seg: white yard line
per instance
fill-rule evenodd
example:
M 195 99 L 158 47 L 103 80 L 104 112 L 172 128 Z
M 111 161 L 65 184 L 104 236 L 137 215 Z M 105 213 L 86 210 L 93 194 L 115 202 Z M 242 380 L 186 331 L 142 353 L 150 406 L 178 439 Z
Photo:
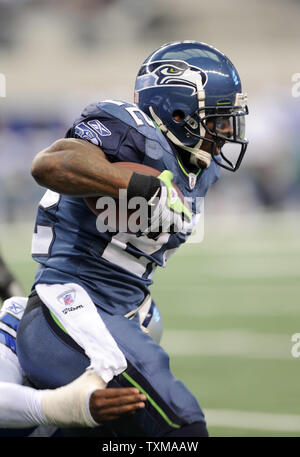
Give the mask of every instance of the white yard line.
M 266 240 L 265 236 L 258 237 L 257 234 L 253 240 L 245 240 L 242 242 L 237 243 L 236 240 L 229 240 L 227 239 L 221 244 L 219 236 L 214 244 L 210 242 L 205 243 L 205 236 L 202 243 L 194 244 L 186 244 L 179 250 L 177 255 L 185 256 L 189 257 L 209 254 L 213 253 L 215 257 L 221 258 L 225 256 L 230 259 L 237 257 L 249 256 L 250 259 L 258 256 L 260 259 L 262 255 L 266 255 L 268 259 L 277 257 L 282 254 L 285 256 L 291 255 L 296 260 L 297 253 L 300 251 L 300 244 L 299 239 L 295 236 L 281 244 L 279 244 L 278 240 Z
M 288 432 L 300 432 L 300 415 L 292 414 L 286 414 L 254 412 L 249 412 L 234 410 L 228 410 L 208 409 L 204 411 L 206 418 L 208 430 L 210 426 L 216 426 L 228 428 L 264 430 L 265 431 Z
M 290 360 L 297 363 L 298 359 L 293 358 L 291 354 L 291 349 L 293 344 L 291 341 L 291 335 L 260 333 L 239 329 L 234 330 L 210 331 L 182 330 L 164 330 L 161 345 L 171 355 L 183 355 L 190 356 L 194 355 L 205 356 L 222 356 L 239 357 L 255 359 Z
M 266 304 L 255 301 L 255 297 L 253 294 L 253 303 L 249 304 L 248 300 L 244 305 L 242 301 L 238 304 L 230 303 L 222 306 L 213 304 L 208 306 L 203 306 L 200 302 L 198 307 L 190 304 L 183 309 L 182 307 L 169 309 L 165 312 L 166 316 L 170 315 L 182 318 L 183 322 L 186 316 L 205 317 L 214 316 L 218 317 L 231 316 L 245 316 L 270 317 L 286 316 L 288 317 L 300 315 L 300 306 L 294 301 L 288 302 L 283 304 L 279 303 Z M 296 324 L 296 326 L 300 332 L 300 325 Z

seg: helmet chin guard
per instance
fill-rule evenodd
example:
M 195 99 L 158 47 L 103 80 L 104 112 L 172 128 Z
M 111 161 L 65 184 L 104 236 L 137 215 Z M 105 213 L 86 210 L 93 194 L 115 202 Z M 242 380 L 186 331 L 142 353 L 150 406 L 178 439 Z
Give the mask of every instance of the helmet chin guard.
M 247 98 L 246 94 L 236 94 L 235 106 L 217 107 L 207 107 L 202 111 L 208 113 L 207 115 L 198 114 L 199 121 L 202 125 L 204 130 L 210 137 L 200 135 L 192 131 L 187 122 L 185 126 L 186 131 L 197 140 L 200 139 L 210 142 L 210 154 L 212 159 L 221 167 L 234 172 L 239 168 L 247 148 L 248 142 L 245 138 L 245 123 L 244 118 L 248 113 L 248 108 L 246 104 Z M 240 150 L 237 158 L 235 164 L 224 154 L 222 147 L 227 143 L 240 146 Z M 229 126 L 229 132 L 225 133 L 220 126 L 221 124 Z M 217 157 L 219 156 L 219 161 L 216 157 L 215 148 L 217 146 L 219 150 Z

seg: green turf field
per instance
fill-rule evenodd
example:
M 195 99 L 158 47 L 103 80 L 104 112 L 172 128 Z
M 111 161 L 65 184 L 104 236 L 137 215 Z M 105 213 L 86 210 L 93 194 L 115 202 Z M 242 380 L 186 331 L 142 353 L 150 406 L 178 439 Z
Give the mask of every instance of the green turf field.
M 184 381 L 198 399 L 207 416 L 208 426 L 211 436 L 300 436 L 300 403 L 299 398 L 300 358 L 291 357 L 291 336 L 295 333 L 300 333 L 300 255 L 299 220 L 295 215 L 271 215 L 267 217 L 247 216 L 231 219 L 205 217 L 205 240 L 200 244 L 189 244 L 169 260 L 168 268 L 157 272 L 152 292 L 163 316 L 164 330 L 162 345 L 171 354 L 171 366 L 174 374 Z M 31 227 L 19 225 L 1 228 L 1 248 L 11 268 L 17 274 L 28 293 L 36 266 L 30 258 Z

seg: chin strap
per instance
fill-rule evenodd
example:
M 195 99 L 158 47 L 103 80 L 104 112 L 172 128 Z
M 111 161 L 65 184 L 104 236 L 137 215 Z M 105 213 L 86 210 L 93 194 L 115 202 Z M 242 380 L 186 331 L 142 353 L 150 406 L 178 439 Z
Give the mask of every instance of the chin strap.
M 201 166 L 208 168 L 211 162 L 211 154 L 199 148 L 202 144 L 203 140 L 202 138 L 194 147 L 190 147 L 186 146 L 172 133 L 155 113 L 152 107 L 150 105 L 149 110 L 151 115 L 153 119 L 159 128 L 170 140 L 174 144 L 182 149 L 186 150 L 192 154 L 191 158 L 191 162 L 198 165 L 197 160 L 201 162 Z
M 211 154 L 207 152 L 200 149 L 192 150 L 194 151 L 190 151 L 192 155 L 191 156 L 190 162 L 195 165 L 199 166 L 199 161 L 201 165 L 201 166 L 205 165 L 205 168 L 208 168 L 210 166 L 211 160 Z

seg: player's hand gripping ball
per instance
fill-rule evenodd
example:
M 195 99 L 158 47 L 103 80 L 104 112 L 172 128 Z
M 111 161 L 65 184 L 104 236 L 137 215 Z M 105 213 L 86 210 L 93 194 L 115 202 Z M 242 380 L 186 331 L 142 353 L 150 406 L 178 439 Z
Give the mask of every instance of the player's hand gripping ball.
M 112 165 L 127 169 L 143 175 L 158 177 L 161 181 L 161 188 L 159 203 L 150 218 L 147 217 L 147 226 L 143 232 L 138 234 L 145 234 L 151 238 L 157 237 L 161 232 L 158 227 L 159 223 L 158 220 L 163 212 L 165 218 L 171 212 L 174 227 L 179 220 L 183 220 L 190 222 L 192 217 L 190 209 L 184 202 L 184 197 L 181 191 L 172 181 L 173 176 L 171 172 L 167 170 L 161 172 L 151 167 L 133 162 L 117 162 Z M 136 233 L 130 229 L 130 218 L 137 209 L 136 207 L 132 209 L 128 207 L 128 202 L 120 201 L 111 197 L 86 197 L 85 201 L 90 210 L 97 216 L 99 216 L 105 226 L 109 226 L 112 231 L 122 231 L 130 233 Z M 140 221 L 137 218 L 137 225 Z M 153 227 L 157 231 L 153 231 Z

